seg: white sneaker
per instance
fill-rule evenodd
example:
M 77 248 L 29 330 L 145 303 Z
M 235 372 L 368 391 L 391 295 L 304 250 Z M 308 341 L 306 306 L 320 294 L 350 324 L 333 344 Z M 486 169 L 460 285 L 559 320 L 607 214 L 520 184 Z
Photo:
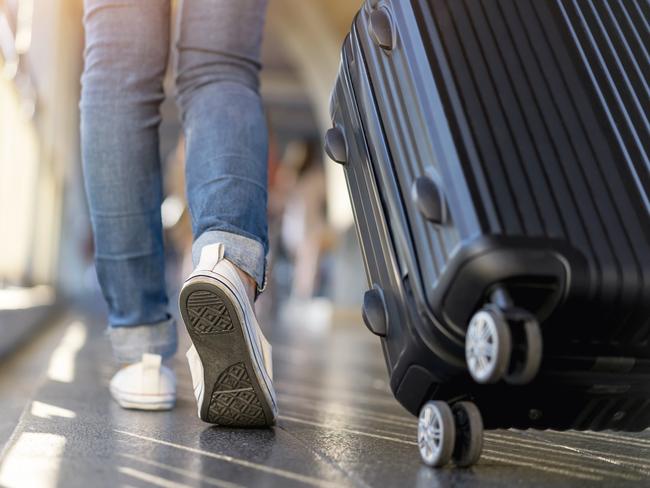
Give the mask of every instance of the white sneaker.
M 227 426 L 256 427 L 270 426 L 274 424 L 277 416 L 277 402 L 272 382 L 271 347 L 262 334 L 244 284 L 233 264 L 224 259 L 224 244 L 213 244 L 203 247 L 199 264 L 184 284 L 180 296 L 180 311 L 193 344 L 187 353 L 198 409 L 198 417 L 209 423 Z
M 167 410 L 174 407 L 176 396 L 176 380 L 173 371 L 167 367 L 162 365 L 162 356 L 155 354 L 148 354 L 144 353 L 141 361 L 123 368 L 114 375 L 110 383 L 110 391 L 113 397 L 121 407 L 128 409 L 151 410 Z

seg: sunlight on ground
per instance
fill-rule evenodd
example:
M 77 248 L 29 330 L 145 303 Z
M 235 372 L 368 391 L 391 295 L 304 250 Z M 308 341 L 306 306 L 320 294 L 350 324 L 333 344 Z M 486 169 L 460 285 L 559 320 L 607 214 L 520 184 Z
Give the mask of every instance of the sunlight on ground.
M 57 486 L 59 468 L 66 441 L 65 437 L 53 434 L 43 433 L 23 432 L 12 447 L 8 451 L 0 468 L 0 485 L 7 488 L 30 487 L 48 488 Z
M 31 414 L 36 417 L 47 419 L 51 419 L 55 417 L 66 418 L 72 419 L 76 417 L 76 413 L 70 410 L 64 408 L 41 402 L 37 401 L 33 401 L 31 408 Z
M 48 378 L 52 380 L 67 383 L 73 382 L 75 375 L 75 359 L 78 352 L 86 342 L 87 336 L 87 331 L 86 326 L 82 323 L 77 321 L 69 325 L 62 340 L 54 351 L 49 362 L 48 373 Z

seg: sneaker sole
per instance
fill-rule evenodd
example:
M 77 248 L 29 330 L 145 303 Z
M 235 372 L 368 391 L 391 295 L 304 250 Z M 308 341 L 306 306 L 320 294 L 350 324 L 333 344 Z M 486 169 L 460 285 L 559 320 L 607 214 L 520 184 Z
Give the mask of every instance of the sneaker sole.
M 252 335 L 244 323 L 243 312 L 238 312 L 239 305 L 235 296 L 223 285 L 218 285 L 210 278 L 196 277 L 189 280 L 182 289 L 180 296 L 180 310 L 187 330 L 201 360 L 204 372 L 204 388 L 203 403 L 200 407 L 200 418 L 207 422 L 223 426 L 242 427 L 262 427 L 274 425 L 275 419 L 270 399 L 265 394 L 266 387 L 258 372 L 260 366 L 254 363 L 254 353 L 251 349 Z

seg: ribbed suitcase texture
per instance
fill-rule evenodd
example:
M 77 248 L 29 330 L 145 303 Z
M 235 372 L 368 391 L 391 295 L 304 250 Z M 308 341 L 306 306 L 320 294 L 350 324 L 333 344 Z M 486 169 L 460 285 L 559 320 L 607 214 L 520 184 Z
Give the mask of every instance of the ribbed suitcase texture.
M 590 264 L 588 301 L 605 300 L 608 305 L 623 310 L 613 314 L 600 339 L 610 341 L 647 342 L 650 331 L 647 303 L 650 292 L 649 160 L 650 128 L 647 117 L 650 101 L 647 80 L 649 58 L 636 29 L 649 24 L 639 2 L 510 0 L 506 1 L 434 1 L 413 3 L 432 66 L 439 67 L 432 44 L 437 43 L 445 52 L 451 77 L 448 93 L 455 92 L 462 108 L 449 118 L 472 135 L 464 144 L 475 149 L 463 158 L 475 186 L 483 181 L 487 191 L 473 193 L 483 197 L 475 202 L 476 209 L 494 209 L 491 216 L 483 216 L 483 231 L 490 234 L 519 235 L 565 240 L 584 254 Z M 639 310 L 644 316 L 629 315 L 630 310 Z
M 331 103 L 333 121 L 346 137 L 345 169 L 369 283 L 383 303 L 385 316 L 378 322 L 395 397 L 414 413 L 431 397 L 450 401 L 470 397 L 481 407 L 487 427 L 594 428 L 640 429 L 650 425 L 650 88 L 650 2 L 641 0 L 378 0 L 365 2 L 344 45 L 341 70 Z M 536 313 L 544 338 L 544 359 L 537 379 L 525 386 L 475 384 L 466 373 L 463 344 L 468 321 L 497 285 L 507 287 L 515 302 Z M 443 218 L 435 224 L 424 214 L 416 192 L 424 176 L 442 193 Z M 562 394 L 563 405 L 555 405 L 551 397 Z M 384 24 L 372 26 L 378 16 Z

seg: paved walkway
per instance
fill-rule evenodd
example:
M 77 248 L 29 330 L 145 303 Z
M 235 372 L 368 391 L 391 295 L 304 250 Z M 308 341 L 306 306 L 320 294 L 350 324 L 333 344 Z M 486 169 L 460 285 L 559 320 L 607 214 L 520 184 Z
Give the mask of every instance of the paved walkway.
M 92 314 L 71 311 L 37 341 L 0 369 L 0 442 L 6 442 L 0 466 L 0 486 L 124 487 L 251 486 L 381 487 L 494 486 L 650 485 L 650 430 L 638 435 L 500 431 L 487 433 L 483 460 L 471 470 L 431 470 L 421 465 L 415 443 L 416 421 L 395 402 L 387 388 L 383 359 L 378 344 L 361 324 L 341 324 L 327 330 L 313 331 L 304 324 L 286 325 L 273 330 L 274 358 L 281 413 L 278 426 L 272 430 L 238 430 L 209 427 L 196 418 L 189 373 L 180 353 L 176 364 L 179 380 L 179 401 L 173 412 L 147 413 L 121 410 L 110 398 L 106 387 L 113 371 L 100 320 Z

